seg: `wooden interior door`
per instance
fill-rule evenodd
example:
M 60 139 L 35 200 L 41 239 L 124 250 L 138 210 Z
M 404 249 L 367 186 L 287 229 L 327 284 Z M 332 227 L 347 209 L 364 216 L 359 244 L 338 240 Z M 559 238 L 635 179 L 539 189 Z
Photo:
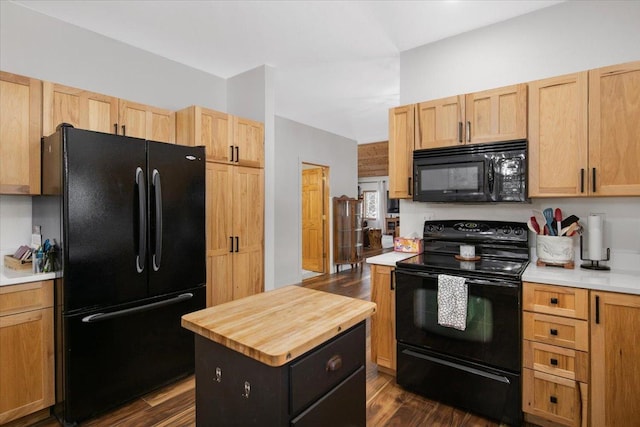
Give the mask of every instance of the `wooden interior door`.
M 316 168 L 302 170 L 302 269 L 322 273 L 324 272 L 324 258 L 323 254 L 324 242 L 324 212 L 323 169 L 320 167 Z

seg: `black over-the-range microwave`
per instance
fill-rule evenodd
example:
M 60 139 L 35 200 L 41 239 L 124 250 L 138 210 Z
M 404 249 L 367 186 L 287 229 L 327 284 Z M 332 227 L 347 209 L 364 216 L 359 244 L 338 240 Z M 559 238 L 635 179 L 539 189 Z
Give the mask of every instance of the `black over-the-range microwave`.
M 468 202 L 472 203 L 485 202 L 529 202 L 527 195 L 527 140 L 517 140 L 507 142 L 464 145 L 453 147 L 415 150 L 413 156 L 414 193 L 413 200 L 425 202 Z

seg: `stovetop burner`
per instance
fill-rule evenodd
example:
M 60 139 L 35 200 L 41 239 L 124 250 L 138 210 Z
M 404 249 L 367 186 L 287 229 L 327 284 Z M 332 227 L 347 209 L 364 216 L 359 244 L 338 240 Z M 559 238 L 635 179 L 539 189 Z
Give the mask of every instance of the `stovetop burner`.
M 425 248 L 423 253 L 397 263 L 398 268 L 427 271 L 432 273 L 483 275 L 519 279 L 527 266 L 529 260 L 528 235 L 526 224 L 514 222 L 451 220 L 445 221 L 426 221 L 424 227 Z M 479 260 L 462 260 L 455 258 L 459 253 L 459 246 L 464 245 L 475 245 L 475 252 Z

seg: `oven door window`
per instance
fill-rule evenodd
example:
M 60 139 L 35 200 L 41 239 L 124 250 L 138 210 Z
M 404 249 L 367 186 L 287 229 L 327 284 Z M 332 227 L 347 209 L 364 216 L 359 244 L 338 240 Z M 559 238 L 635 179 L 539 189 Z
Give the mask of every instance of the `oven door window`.
M 456 357 L 506 369 L 518 370 L 520 365 L 521 324 L 520 319 L 520 287 L 501 286 L 475 283 L 471 280 L 467 279 L 468 293 L 466 327 L 464 331 L 438 325 L 437 288 L 437 277 L 427 277 L 412 273 L 396 271 L 396 331 L 397 341 L 443 353 Z
M 485 198 L 485 163 L 483 159 L 479 161 L 474 161 L 454 163 L 424 164 L 417 165 L 417 186 L 416 195 L 418 200 L 427 201 L 470 200 L 480 200 Z

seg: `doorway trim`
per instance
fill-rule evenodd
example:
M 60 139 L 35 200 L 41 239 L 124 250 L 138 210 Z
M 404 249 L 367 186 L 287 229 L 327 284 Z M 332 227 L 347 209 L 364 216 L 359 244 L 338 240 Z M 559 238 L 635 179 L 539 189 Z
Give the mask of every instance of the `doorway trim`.
M 300 171 L 300 194 L 302 194 L 302 171 L 306 169 L 311 169 L 318 168 L 322 169 L 322 194 L 323 216 L 322 236 L 323 240 L 322 246 L 323 248 L 322 275 L 327 275 L 330 271 L 330 244 L 331 242 L 330 235 L 330 170 L 329 166 L 315 163 L 302 161 Z M 302 250 L 303 248 L 301 236 L 300 253 L 300 269 L 302 272 Z M 302 227 L 302 198 L 301 196 L 300 215 L 300 227 Z

